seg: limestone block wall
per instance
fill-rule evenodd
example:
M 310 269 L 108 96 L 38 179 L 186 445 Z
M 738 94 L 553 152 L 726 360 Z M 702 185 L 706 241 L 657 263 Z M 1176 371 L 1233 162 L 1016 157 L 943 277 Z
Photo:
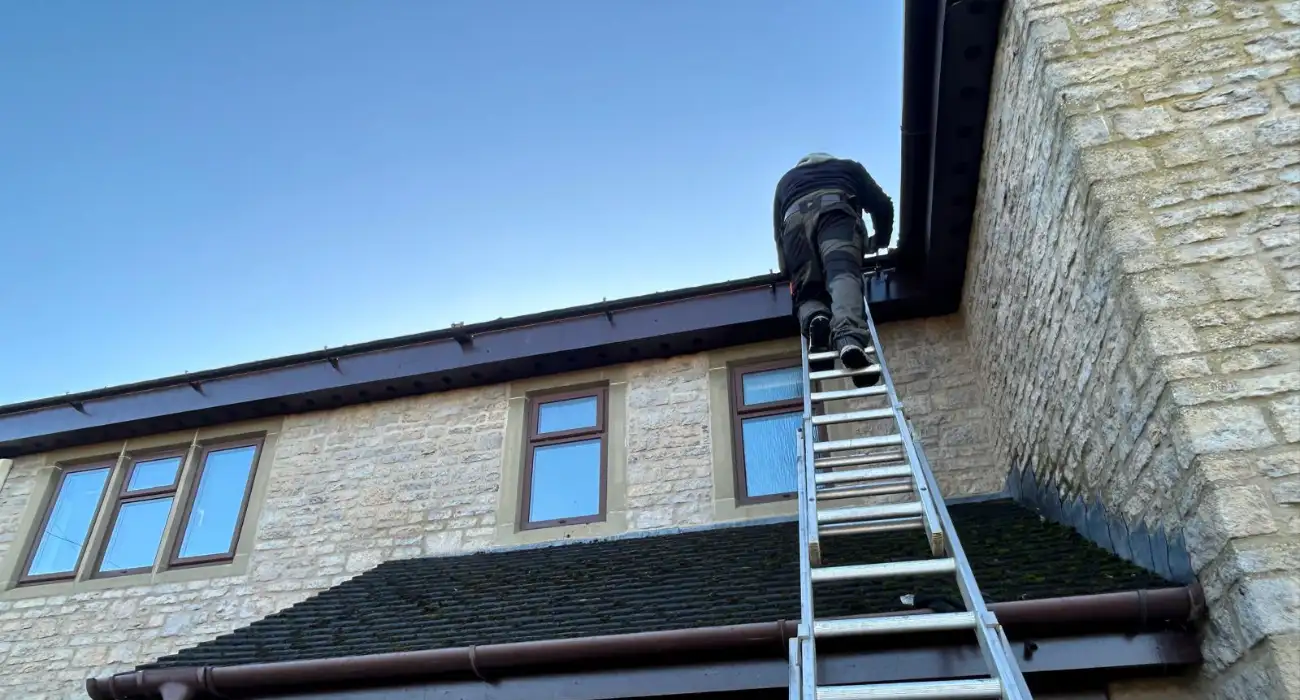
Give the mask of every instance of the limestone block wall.
M 1091 494 L 1134 521 L 1183 528 L 1210 602 L 1205 678 L 1196 692 L 1223 698 L 1300 698 L 1300 650 L 1300 399 L 1300 32 L 1300 3 L 1292 1 L 1175 0 L 1007 0 L 964 300 L 972 348 L 989 370 L 983 377 L 999 458 L 1026 463 L 1070 492 Z
M 284 417 L 272 450 L 258 468 L 269 472 L 244 572 L 206 579 L 198 568 L 184 581 L 95 582 L 70 592 L 44 593 L 40 586 L 0 588 L 0 697 L 36 700 L 84 698 L 83 679 L 123 670 L 240 627 L 392 558 L 448 554 L 515 544 L 503 504 L 503 480 L 511 477 L 511 404 L 519 388 L 497 385 Z M 620 395 L 626 472 L 610 503 L 622 502 L 622 511 L 609 517 L 625 531 L 706 524 L 719 518 L 756 517 L 795 511 L 793 502 L 724 511 L 716 506 L 717 476 L 732 473 L 713 464 L 712 441 L 731 439 L 713 432 L 713 413 L 730 409 L 712 404 L 708 381 L 718 356 L 708 353 L 632 364 L 607 370 L 612 396 Z M 881 330 L 904 396 L 940 478 L 953 495 L 998 489 L 1006 472 L 989 450 L 989 428 L 976 383 L 960 317 L 885 325 Z M 17 554 L 31 533 L 21 523 L 37 490 L 44 454 L 17 458 L 0 487 L 0 563 Z M 556 529 L 549 537 L 600 535 L 614 530 Z M 754 350 L 788 352 L 798 349 L 792 341 Z M 545 379 L 563 386 L 565 376 Z

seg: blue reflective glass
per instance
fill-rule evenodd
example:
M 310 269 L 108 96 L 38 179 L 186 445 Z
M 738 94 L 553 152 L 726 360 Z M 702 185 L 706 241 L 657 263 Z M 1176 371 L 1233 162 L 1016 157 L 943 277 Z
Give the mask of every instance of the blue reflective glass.
M 230 551 L 239 517 L 243 509 L 245 494 L 257 447 L 252 445 L 210 452 L 206 457 L 195 498 L 179 551 L 179 558 L 186 558 L 226 553 Z
M 34 576 L 73 572 L 83 547 L 103 493 L 110 467 L 69 472 L 63 479 L 29 567 L 26 574 Z
M 177 472 L 181 465 L 181 457 L 175 456 L 158 459 L 136 462 L 132 468 L 131 475 L 127 488 L 128 492 L 143 490 L 171 485 L 175 483 Z
M 149 568 L 154 564 L 174 497 L 167 496 L 161 498 L 127 502 L 121 505 L 100 566 L 102 572 Z
M 583 428 L 589 428 L 597 426 L 597 398 L 593 396 L 543 403 L 538 406 L 538 434 L 552 433 Z
M 742 440 L 744 452 L 746 484 L 747 496 L 754 497 L 796 492 L 797 488 L 797 432 L 802 416 L 797 413 L 745 419 L 742 424 Z
M 538 522 L 595 515 L 599 513 L 601 484 L 600 475 L 601 439 L 536 447 L 533 454 L 531 490 L 529 504 L 529 522 Z
M 795 367 L 748 373 L 741 376 L 743 400 L 745 405 L 749 406 L 773 402 L 797 399 L 802 398 L 802 371 L 800 367 Z

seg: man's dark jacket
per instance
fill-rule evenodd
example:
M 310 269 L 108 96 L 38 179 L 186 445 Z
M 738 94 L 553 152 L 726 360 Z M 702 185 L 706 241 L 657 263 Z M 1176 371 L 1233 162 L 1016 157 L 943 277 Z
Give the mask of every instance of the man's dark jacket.
M 777 184 L 774 205 L 774 230 L 781 272 L 788 273 L 781 246 L 784 212 L 798 199 L 819 190 L 839 190 L 849 195 L 856 207 L 870 215 L 873 229 L 871 241 L 864 251 L 869 253 L 887 245 L 892 233 L 894 208 L 889 197 L 860 163 L 847 159 L 832 159 L 797 166 L 786 173 Z

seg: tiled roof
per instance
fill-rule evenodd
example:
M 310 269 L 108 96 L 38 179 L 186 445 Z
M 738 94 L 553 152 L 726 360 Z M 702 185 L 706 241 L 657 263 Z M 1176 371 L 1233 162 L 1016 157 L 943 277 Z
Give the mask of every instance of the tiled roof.
M 797 524 L 788 522 L 459 556 L 389 561 L 357 577 L 244 628 L 142 667 L 245 664 L 762 622 L 798 618 Z M 1051 523 L 1007 500 L 949 506 L 987 600 L 996 602 L 1156 588 L 1174 585 L 1085 541 L 1072 530 Z M 906 609 L 899 597 L 905 594 L 941 594 L 960 600 L 946 577 L 827 584 L 818 590 L 818 614 L 825 617 Z M 834 538 L 826 542 L 826 564 L 914 559 L 926 553 L 923 537 L 915 531 Z

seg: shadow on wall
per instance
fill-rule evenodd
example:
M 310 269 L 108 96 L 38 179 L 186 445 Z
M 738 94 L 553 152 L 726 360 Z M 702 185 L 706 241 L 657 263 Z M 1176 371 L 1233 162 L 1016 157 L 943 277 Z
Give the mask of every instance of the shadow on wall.
M 1060 490 L 1052 478 L 1041 484 L 1030 468 L 1012 468 L 1008 476 L 1007 489 L 1013 499 L 1050 521 L 1071 527 L 1088 540 L 1121 558 L 1179 584 L 1191 585 L 1196 579 L 1182 532 L 1167 533 L 1163 527 L 1149 530 L 1145 522 L 1131 529 L 1121 517 L 1111 513 L 1098 501 L 1085 501 L 1080 495 L 1063 502 Z

